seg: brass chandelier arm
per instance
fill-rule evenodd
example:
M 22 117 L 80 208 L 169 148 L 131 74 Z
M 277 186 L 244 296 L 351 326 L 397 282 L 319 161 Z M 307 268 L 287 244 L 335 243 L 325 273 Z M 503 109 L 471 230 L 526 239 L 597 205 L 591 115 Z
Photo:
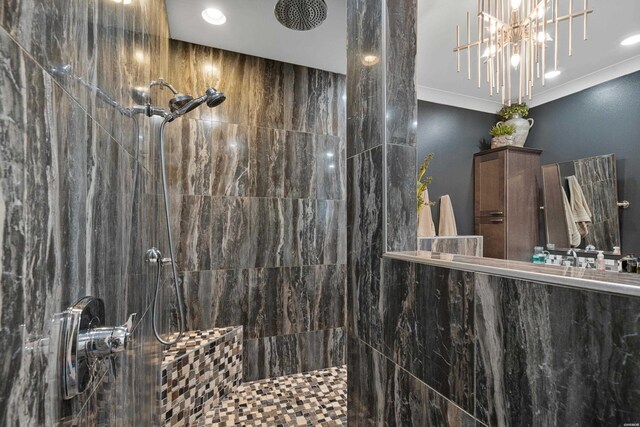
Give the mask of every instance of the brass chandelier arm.
M 545 87 L 547 64 L 547 43 L 553 41 L 552 50 L 553 69 L 558 70 L 559 23 L 569 21 L 569 57 L 572 53 L 574 19 L 583 18 L 584 22 L 583 39 L 587 37 L 587 17 L 594 11 L 588 7 L 588 0 L 583 0 L 583 10 L 576 10 L 576 0 L 478 0 L 477 27 L 476 40 L 472 42 L 471 13 L 467 13 L 465 38 L 461 37 L 460 26 L 456 26 L 456 44 L 453 51 L 456 56 L 457 72 L 461 71 L 461 52 L 466 51 L 467 79 L 471 80 L 472 69 L 471 50 L 477 48 L 476 62 L 478 87 L 482 87 L 482 80 L 485 80 L 491 97 L 495 93 L 500 95 L 503 104 L 512 102 L 512 80 L 515 88 L 514 99 L 521 103 L 524 97 L 532 98 L 535 80 L 540 80 Z M 559 2 L 568 2 L 568 12 L 560 16 Z M 553 34 L 554 39 L 549 35 L 548 30 Z

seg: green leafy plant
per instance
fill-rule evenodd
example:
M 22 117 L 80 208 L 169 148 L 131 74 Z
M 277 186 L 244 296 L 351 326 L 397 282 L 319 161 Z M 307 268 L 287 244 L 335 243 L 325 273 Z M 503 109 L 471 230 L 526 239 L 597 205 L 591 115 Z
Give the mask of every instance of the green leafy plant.
M 517 104 L 507 105 L 503 106 L 501 110 L 497 113 L 505 120 L 508 120 L 517 116 L 524 118 L 528 116 L 529 111 L 529 107 L 524 103 Z
M 515 126 L 508 124 L 507 124 L 500 122 L 493 127 L 491 128 L 490 133 L 493 137 L 506 136 L 512 135 L 516 132 Z
M 478 142 L 478 146 L 481 151 L 489 150 L 491 147 L 491 141 L 486 138 L 480 138 Z
M 424 191 L 431 182 L 433 177 L 429 176 L 424 176 L 431 161 L 434 157 L 434 153 L 430 153 L 425 157 L 421 166 L 418 174 L 417 187 L 417 206 L 418 214 L 423 206 L 431 206 L 436 203 L 432 201 L 426 202 L 422 196 Z

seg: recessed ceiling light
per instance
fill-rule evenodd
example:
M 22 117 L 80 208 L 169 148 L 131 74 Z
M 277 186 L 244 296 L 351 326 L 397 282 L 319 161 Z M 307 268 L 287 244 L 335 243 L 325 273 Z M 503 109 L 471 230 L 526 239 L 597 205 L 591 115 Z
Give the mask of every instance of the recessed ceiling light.
M 561 71 L 559 70 L 553 70 L 546 73 L 545 76 L 546 79 L 552 79 L 558 77 L 561 73 Z
M 209 8 L 202 11 L 202 18 L 207 22 L 213 25 L 223 25 L 226 21 L 226 17 L 220 10 L 213 8 Z
M 628 46 L 640 43 L 640 34 L 635 34 L 621 41 L 621 45 L 624 46 Z

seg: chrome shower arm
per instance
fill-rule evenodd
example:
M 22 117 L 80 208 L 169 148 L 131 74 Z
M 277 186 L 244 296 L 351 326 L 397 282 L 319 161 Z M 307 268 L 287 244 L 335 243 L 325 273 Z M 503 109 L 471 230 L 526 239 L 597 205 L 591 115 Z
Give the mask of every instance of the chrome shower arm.
M 149 88 L 156 87 L 154 86 L 159 86 L 162 88 L 166 87 L 167 88 L 175 95 L 179 93 L 178 92 L 171 84 L 167 82 L 161 77 L 157 80 L 155 80 L 150 83 Z

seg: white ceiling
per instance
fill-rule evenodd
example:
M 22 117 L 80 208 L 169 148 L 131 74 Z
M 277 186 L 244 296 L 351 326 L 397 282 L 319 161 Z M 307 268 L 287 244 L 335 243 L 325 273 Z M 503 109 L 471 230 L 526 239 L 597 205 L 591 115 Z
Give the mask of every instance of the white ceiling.
M 272 12 L 277 0 L 166 0 L 172 38 L 190 42 L 345 74 L 346 70 L 346 0 L 328 0 L 328 18 L 319 28 L 306 32 L 288 30 L 278 23 Z M 627 36 L 640 32 L 640 0 L 589 0 L 589 7 L 595 11 L 589 16 L 588 41 L 582 40 L 582 18 L 574 22 L 574 53 L 572 57 L 567 56 L 568 25 L 561 24 L 559 64 L 562 74 L 554 80 L 548 80 L 544 88 L 536 81 L 533 99 L 529 104 L 535 106 L 584 89 L 591 86 L 640 69 L 640 44 L 630 47 L 622 47 L 619 42 Z M 418 0 L 418 35 L 417 80 L 419 99 L 482 111 L 493 112 L 499 109 L 500 98 L 489 96 L 487 86 L 478 89 L 474 73 L 470 82 L 466 76 L 466 60 L 462 60 L 463 70 L 459 75 L 456 71 L 455 55 L 452 50 L 455 44 L 455 25 L 466 27 L 466 11 L 476 12 L 477 0 Z M 223 11 L 227 17 L 227 23 L 221 26 L 212 26 L 201 19 L 201 10 L 212 6 Z M 575 0 L 575 8 L 581 7 L 584 2 Z M 549 48 L 548 65 L 553 56 Z
M 326 0 L 328 7 L 327 19 L 321 26 L 309 31 L 298 31 L 287 29 L 278 22 L 274 15 L 274 7 L 278 0 L 166 0 L 169 19 L 171 38 L 194 43 L 310 67 L 346 74 L 346 0 Z M 201 17 L 201 11 L 207 8 L 217 8 L 227 16 L 225 25 L 216 26 L 206 23 Z

